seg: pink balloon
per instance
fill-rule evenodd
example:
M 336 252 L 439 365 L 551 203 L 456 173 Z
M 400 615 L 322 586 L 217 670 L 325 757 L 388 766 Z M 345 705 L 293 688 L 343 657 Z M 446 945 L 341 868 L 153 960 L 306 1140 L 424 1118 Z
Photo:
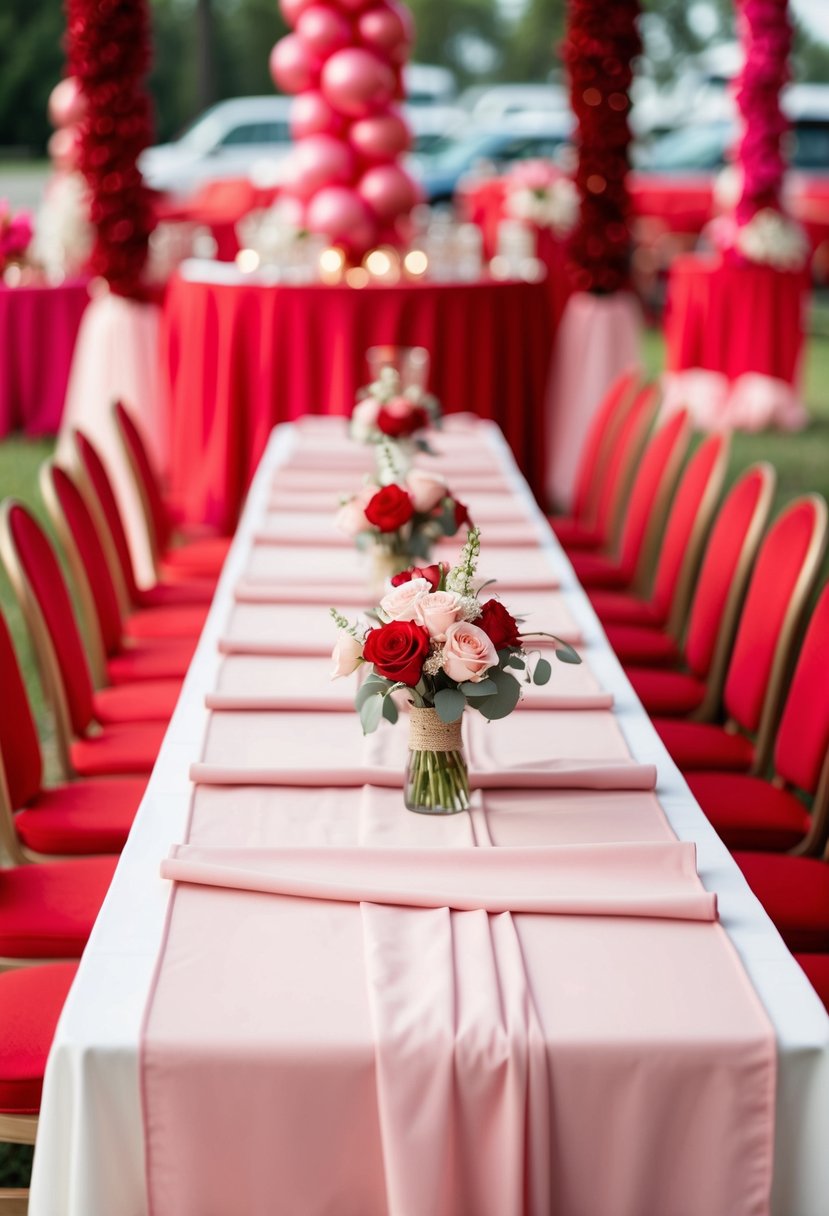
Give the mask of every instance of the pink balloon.
M 366 7 L 372 0 L 331 0 L 336 6 L 345 12 L 353 15 Z
M 387 56 L 402 43 L 407 43 L 405 26 L 399 14 L 386 4 L 369 8 L 358 17 L 357 28 L 361 41 L 369 48 Z
M 269 62 L 270 73 L 277 87 L 288 93 L 297 93 L 316 86 L 319 72 L 319 61 L 311 54 L 303 41 L 295 34 L 289 34 L 278 41 L 271 52 Z
M 280 190 L 277 202 L 280 215 L 288 223 L 292 224 L 298 228 L 305 227 L 305 219 L 306 205 L 301 199 L 285 190 Z
M 417 187 L 407 173 L 398 164 L 386 164 L 368 170 L 360 180 L 357 189 L 360 196 L 380 221 L 390 222 L 411 209 L 418 197 Z
M 318 90 L 310 90 L 297 95 L 291 104 L 290 117 L 291 135 L 296 141 L 314 134 L 342 135 L 343 120 L 333 109 L 330 104 Z
M 330 135 L 320 134 L 307 137 L 298 142 L 291 154 L 286 180 L 289 191 L 304 199 L 309 199 L 325 187 L 347 185 L 352 179 L 355 167 L 353 154 L 348 144 Z
M 342 14 L 325 4 L 313 4 L 301 13 L 296 25 L 296 33 L 313 54 L 323 58 L 349 45 L 352 39 L 351 23 Z
M 77 166 L 80 152 L 80 138 L 76 126 L 64 126 L 54 132 L 48 142 L 48 153 L 55 166 L 60 169 L 71 170 Z
M 80 121 L 86 112 L 87 100 L 81 89 L 78 81 L 75 77 L 69 76 L 60 81 L 51 92 L 48 103 L 48 111 L 50 120 L 55 127 L 63 127 Z
M 349 133 L 349 137 L 353 147 L 364 160 L 372 164 L 381 164 L 394 159 L 398 155 L 406 151 L 411 146 L 411 133 L 401 115 L 394 110 L 387 113 L 366 118 L 353 123 Z
M 314 3 L 314 0 L 279 0 L 279 7 L 282 15 L 287 25 L 291 28 L 295 27 L 301 13 L 307 8 Z
M 323 66 L 321 80 L 322 91 L 335 110 L 349 117 L 362 118 L 380 110 L 388 104 L 394 94 L 396 82 L 394 72 L 384 61 L 371 51 L 359 48 L 348 48 L 337 52 L 330 57 Z
M 353 189 L 342 187 L 330 187 L 320 191 L 311 202 L 307 211 L 306 222 L 310 231 L 323 234 L 333 243 L 345 245 L 348 249 L 363 251 L 371 245 L 374 237 L 375 227 L 364 203 Z
M 403 37 L 406 42 L 410 44 L 414 42 L 415 38 L 415 24 L 413 14 L 407 5 L 397 0 L 386 0 L 388 6 L 395 14 L 401 23 L 403 30 Z

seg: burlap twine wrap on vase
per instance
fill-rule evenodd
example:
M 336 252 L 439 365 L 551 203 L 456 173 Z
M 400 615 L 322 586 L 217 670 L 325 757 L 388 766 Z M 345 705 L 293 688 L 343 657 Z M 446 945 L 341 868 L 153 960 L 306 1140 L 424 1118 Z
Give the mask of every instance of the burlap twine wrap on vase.
M 409 754 L 405 786 L 405 803 L 409 810 L 431 814 L 453 814 L 466 809 L 469 804 L 468 774 L 462 746 L 461 718 L 451 723 L 444 723 L 434 708 L 414 708 L 410 710 L 409 729 Z

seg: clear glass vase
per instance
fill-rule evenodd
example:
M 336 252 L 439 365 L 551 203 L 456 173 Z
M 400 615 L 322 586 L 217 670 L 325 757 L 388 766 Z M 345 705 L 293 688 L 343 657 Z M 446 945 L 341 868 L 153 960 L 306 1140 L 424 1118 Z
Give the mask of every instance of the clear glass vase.
M 409 568 L 412 563 L 411 555 L 398 553 L 381 545 L 374 545 L 369 552 L 369 563 L 368 572 L 369 590 L 373 599 L 378 600 L 384 596 L 388 589 L 388 580 L 397 574 Z
M 433 708 L 415 709 L 410 710 L 409 729 L 409 749 L 403 799 L 408 810 L 420 813 L 440 815 L 457 813 L 469 807 L 469 781 L 461 734 L 461 720 L 451 724 L 444 723 Z

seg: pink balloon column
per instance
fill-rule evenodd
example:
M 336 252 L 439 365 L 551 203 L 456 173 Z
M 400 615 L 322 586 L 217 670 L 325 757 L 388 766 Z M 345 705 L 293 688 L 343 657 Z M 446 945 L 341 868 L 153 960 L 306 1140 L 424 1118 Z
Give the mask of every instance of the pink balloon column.
M 293 31 L 276 43 L 270 57 L 270 72 L 277 87 L 296 96 L 291 111 L 291 129 L 295 144 L 283 197 L 291 198 L 306 227 L 343 247 L 350 257 L 357 260 L 376 243 L 400 244 L 405 218 L 418 198 L 418 188 L 398 161 L 411 145 L 410 131 L 396 103 L 404 97 L 401 70 L 410 52 L 414 31 L 410 10 L 395 0 L 279 0 L 282 14 Z
M 85 116 L 87 105 L 78 80 L 72 76 L 67 76 L 58 83 L 51 92 L 48 103 L 48 112 L 51 123 L 56 128 L 49 140 L 48 149 L 50 157 L 57 170 L 71 171 L 77 168 L 80 151 L 80 135 L 78 124 Z

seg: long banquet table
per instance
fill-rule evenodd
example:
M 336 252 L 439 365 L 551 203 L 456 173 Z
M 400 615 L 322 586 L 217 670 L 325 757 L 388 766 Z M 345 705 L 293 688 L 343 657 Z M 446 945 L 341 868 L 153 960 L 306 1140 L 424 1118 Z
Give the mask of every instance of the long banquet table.
M 701 812 L 636 700 L 569 566 L 492 423 L 447 430 L 484 533 L 482 566 L 502 573 L 504 600 L 576 641 L 586 663 L 575 673 L 556 668 L 548 694 L 570 708 L 521 707 L 507 720 L 467 732 L 476 768 L 510 776 L 511 750 L 550 778 L 522 791 L 501 780 L 475 794 L 471 813 L 442 819 L 409 815 L 394 784 L 406 737 L 401 724 L 361 743 L 358 721 L 327 679 L 317 618 L 329 591 L 353 615 L 360 584 L 344 575 L 344 546 L 314 547 L 326 533 L 322 500 L 336 483 L 336 470 L 308 467 L 320 423 L 278 427 L 263 458 L 161 753 L 59 1025 L 46 1076 L 30 1206 L 33 1216 L 235 1216 L 235 1212 L 351 1216 L 507 1216 L 518 1212 L 600 1216 L 821 1216 L 829 1189 L 829 1018 Z M 457 867 L 460 848 L 484 864 L 526 856 L 526 846 L 575 866 L 579 883 L 559 888 L 573 904 L 554 915 L 500 915 L 285 896 L 160 878 L 161 859 L 197 865 L 211 856 L 267 868 L 277 846 L 339 861 L 347 849 L 370 860 L 425 849 Z M 645 903 L 666 876 L 647 869 L 647 858 L 679 849 L 694 902 L 718 899 L 719 922 L 597 914 L 625 883 L 625 858 L 644 862 L 632 895 Z M 493 465 L 481 491 L 458 449 L 478 446 Z M 637 778 L 626 791 L 595 778 L 604 761 Z M 221 784 L 224 779 L 264 766 L 263 783 Z M 303 502 L 292 542 L 282 503 Z M 554 773 L 580 766 L 582 775 L 566 789 Z M 532 533 L 537 545 L 523 554 L 509 538 Z M 677 840 L 695 846 L 698 880 Z M 656 767 L 656 791 L 639 777 Z M 586 890 L 594 913 L 580 916 Z

